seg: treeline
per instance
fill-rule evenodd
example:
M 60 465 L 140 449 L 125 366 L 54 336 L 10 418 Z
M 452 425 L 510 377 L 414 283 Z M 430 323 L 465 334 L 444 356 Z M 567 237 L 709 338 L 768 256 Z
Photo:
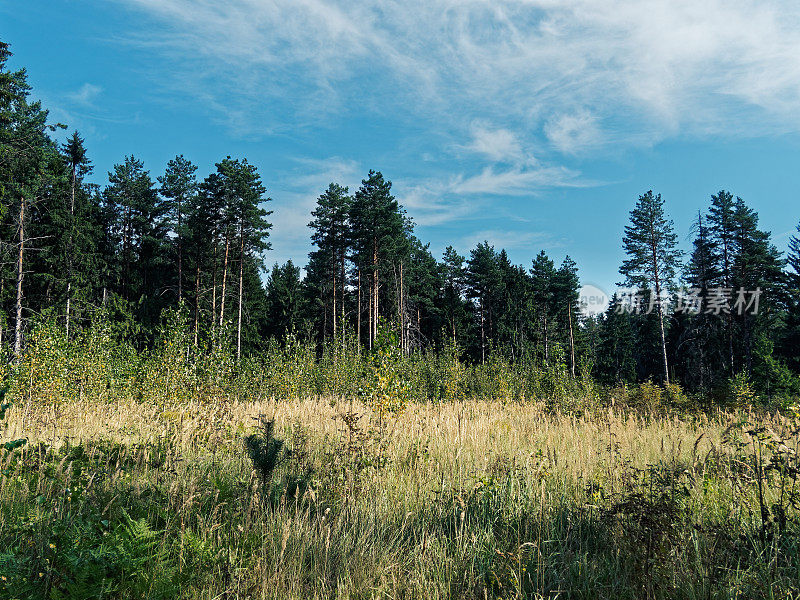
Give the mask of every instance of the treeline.
M 169 162 L 156 178 L 132 155 L 115 165 L 102 186 L 89 182 L 93 164 L 77 131 L 59 144 L 44 107 L 31 99 L 25 71 L 8 69 L 9 47 L 0 41 L 0 269 L 0 341 L 11 355 L 21 354 L 32 321 L 56 322 L 69 338 L 100 317 L 113 325 L 114 335 L 142 350 L 155 344 L 165 309 L 178 309 L 191 325 L 191 343 L 198 348 L 231 347 L 237 360 L 264 352 L 271 340 L 304 339 L 320 353 L 351 343 L 369 353 L 383 321 L 395 328 L 401 353 L 456 351 L 463 360 L 484 365 L 493 355 L 533 369 L 563 368 L 573 378 L 590 377 L 609 384 L 647 380 L 679 382 L 691 390 L 714 391 L 740 376 L 765 393 L 798 394 L 800 334 L 800 241 L 793 237 L 788 257 L 781 256 L 745 201 L 724 191 L 712 197 L 709 209 L 697 215 L 693 250 L 688 257 L 681 254 L 661 197 L 649 192 L 638 199 L 623 241 L 628 258 L 621 267 L 622 283 L 641 293 L 635 308 L 616 294 L 606 314 L 591 319 L 580 314 L 578 266 L 568 257 L 559 265 L 541 251 L 527 267 L 512 264 L 505 251 L 481 242 L 465 256 L 449 246 L 439 261 L 414 234 L 414 223 L 393 195 L 390 180 L 372 170 L 354 192 L 333 182 L 319 197 L 309 223 L 314 248 L 304 272 L 291 261 L 264 271 L 270 228 L 267 191 L 256 168 L 245 159 L 223 158 L 205 178 L 182 154 Z M 758 291 L 758 309 L 738 310 L 735 300 L 738 291 Z M 686 311 L 684 285 L 702 309 Z M 733 300 L 726 306 L 720 302 L 720 289 Z

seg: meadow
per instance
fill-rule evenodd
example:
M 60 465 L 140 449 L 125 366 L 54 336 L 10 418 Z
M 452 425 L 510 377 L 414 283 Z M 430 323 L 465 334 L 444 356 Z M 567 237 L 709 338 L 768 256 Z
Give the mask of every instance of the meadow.
M 379 349 L 368 358 L 343 354 L 326 362 L 300 351 L 279 350 L 258 368 L 218 370 L 225 360 L 193 358 L 174 331 L 148 354 L 120 347 L 98 330 L 70 342 L 46 327 L 32 337 L 25 357 L 5 373 L 7 388 L 0 453 L 0 598 L 800 598 L 800 544 L 798 540 L 798 414 L 793 407 L 750 407 L 747 387 L 725 409 L 695 406 L 677 390 L 646 384 L 636 388 L 598 389 L 576 380 L 554 395 L 558 374 L 537 374 L 539 398 L 531 393 L 531 376 L 509 367 L 430 366 L 440 397 L 422 397 L 422 384 L 403 375 L 425 369 L 406 367 L 407 358 Z M 325 371 L 356 373 L 353 392 L 336 394 L 319 382 L 342 379 Z

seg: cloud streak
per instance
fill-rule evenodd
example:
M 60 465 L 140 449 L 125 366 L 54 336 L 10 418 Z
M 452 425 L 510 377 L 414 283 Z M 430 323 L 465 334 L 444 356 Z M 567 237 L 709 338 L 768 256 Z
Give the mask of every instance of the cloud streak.
M 497 119 L 511 115 L 532 133 L 548 123 L 548 139 L 556 150 L 571 152 L 602 142 L 605 130 L 617 142 L 622 128 L 637 140 L 644 134 L 656 140 L 679 134 L 761 135 L 766 123 L 770 132 L 798 131 L 800 124 L 800 9 L 795 2 L 780 0 L 613 0 L 603 3 L 590 0 L 430 0 L 350 2 L 325 0 L 118 0 L 151 16 L 160 26 L 145 39 L 180 60 L 228 79 L 228 90 L 237 88 L 241 100 L 289 94 L 304 101 L 305 119 L 316 111 L 383 110 L 413 106 L 428 117 L 471 122 L 476 118 Z M 495 145 L 512 141 L 493 139 Z M 588 134 L 578 127 L 589 124 Z

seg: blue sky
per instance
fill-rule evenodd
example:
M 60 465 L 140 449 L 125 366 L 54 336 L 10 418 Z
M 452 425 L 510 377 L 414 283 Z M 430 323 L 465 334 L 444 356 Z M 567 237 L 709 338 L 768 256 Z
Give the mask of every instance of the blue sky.
M 722 187 L 743 198 L 761 214 L 761 223 L 782 251 L 800 218 L 800 5 L 793 1 L 703 0 L 423 0 L 350 2 L 325 0 L 0 0 L 0 38 L 12 44 L 14 66 L 26 66 L 35 93 L 51 111 L 51 118 L 78 129 L 86 139 L 98 183 L 128 153 L 142 159 L 155 178 L 172 156 L 182 152 L 206 173 L 225 155 L 245 157 L 258 166 L 271 197 L 274 225 L 268 262 L 305 262 L 309 246 L 308 220 L 317 195 L 333 180 L 355 189 L 371 167 L 383 172 L 417 224 L 417 233 L 438 257 L 449 243 L 465 254 L 482 239 L 507 249 L 514 262 L 526 265 L 541 248 L 560 261 L 567 252 L 577 261 L 583 281 L 609 287 L 618 280 L 622 231 L 636 197 L 651 188 L 664 196 L 683 246 L 689 248 L 691 220 Z

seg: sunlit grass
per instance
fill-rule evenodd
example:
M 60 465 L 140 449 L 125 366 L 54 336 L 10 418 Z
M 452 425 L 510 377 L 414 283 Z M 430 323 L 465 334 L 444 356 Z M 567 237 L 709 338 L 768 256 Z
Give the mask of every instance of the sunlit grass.
M 1 538 L 7 551 L 2 557 L 8 592 L 25 589 L 34 596 L 49 589 L 76 598 L 90 588 L 78 581 L 83 569 L 110 582 L 106 597 L 286 598 L 683 597 L 783 597 L 797 589 L 798 561 L 795 514 L 790 508 L 786 529 L 762 540 L 752 461 L 724 432 L 748 414 L 719 412 L 709 417 L 646 416 L 610 409 L 573 416 L 553 414 L 534 402 L 469 401 L 435 404 L 412 403 L 397 417 L 379 416 L 360 402 L 329 398 L 255 402 L 210 398 L 178 404 L 149 404 L 130 399 L 18 405 L 9 415 L 7 437 L 25 435 L 30 439 L 23 454 L 2 459 L 8 474 L 0 478 Z M 270 491 L 263 491 L 243 448 L 243 436 L 253 432 L 259 414 L 276 420 L 276 432 L 291 453 L 276 470 Z M 778 432 L 787 429 L 783 416 L 748 416 Z M 669 522 L 647 527 L 648 511 L 677 510 Z M 91 562 L 87 557 L 93 543 L 115 549 Z M 689 491 L 671 504 L 660 496 L 677 493 L 669 478 Z M 124 561 L 140 570 L 121 574 L 112 565 Z M 768 504 L 779 500 L 775 482 L 767 487 Z M 77 548 L 66 558 L 55 555 L 65 543 Z M 650 465 L 660 465 L 655 476 L 636 474 Z M 643 507 L 622 505 L 640 493 Z M 351 431 L 342 416 L 359 415 Z

